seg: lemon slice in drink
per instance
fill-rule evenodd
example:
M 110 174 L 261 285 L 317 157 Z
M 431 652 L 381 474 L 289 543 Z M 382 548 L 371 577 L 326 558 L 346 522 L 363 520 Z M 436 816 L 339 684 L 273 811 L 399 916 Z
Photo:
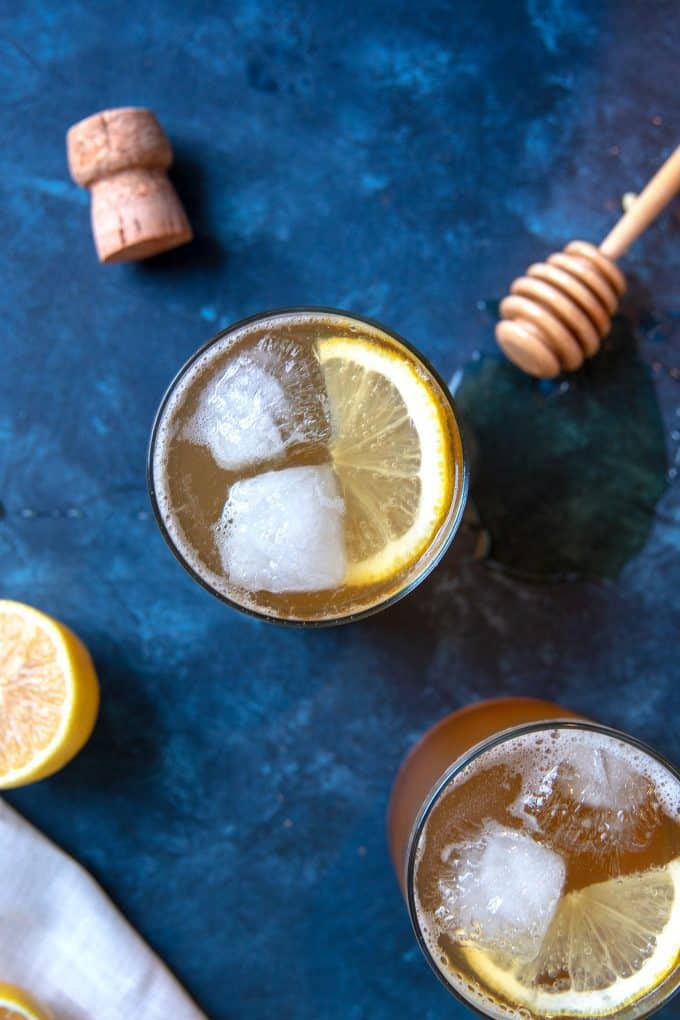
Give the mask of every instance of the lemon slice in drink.
M 0 785 L 0 789 L 20 786 L 44 778 L 60 769 L 81 749 L 92 731 L 98 709 L 99 693 L 94 667 L 86 648 L 68 628 L 50 617 L 24 604 L 0 599 Z
M 466 949 L 467 962 L 485 983 L 508 1001 L 527 1008 L 537 1017 L 606 1017 L 635 1002 L 659 986 L 680 962 L 680 862 L 679 858 L 667 866 L 597 883 L 566 895 L 558 908 L 537 958 L 529 964 L 512 966 L 477 949 Z
M 346 502 L 346 540 L 349 564 L 345 583 L 356 586 L 376 584 L 399 574 L 418 561 L 433 540 L 451 504 L 453 489 L 451 442 L 444 413 L 434 389 L 412 361 L 392 350 L 361 338 L 328 337 L 319 341 L 318 352 L 330 405 L 332 431 L 331 456 Z
M 40 1008 L 33 998 L 24 990 L 12 985 L 0 983 L 0 1020 L 49 1020 L 50 1014 Z

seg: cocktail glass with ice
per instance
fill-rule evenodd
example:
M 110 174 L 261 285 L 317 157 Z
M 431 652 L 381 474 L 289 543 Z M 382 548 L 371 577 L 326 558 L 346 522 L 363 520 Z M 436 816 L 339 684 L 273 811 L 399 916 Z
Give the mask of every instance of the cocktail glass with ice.
M 666 1004 L 680 986 L 680 776 L 667 762 L 633 738 L 587 721 L 548 702 L 515 698 L 483 702 L 448 716 L 426 734 L 403 763 L 392 792 L 388 820 L 390 850 L 418 941 L 433 969 L 450 990 L 481 1015 L 498 1020 L 540 1020 L 555 1017 L 571 1020 L 598 1017 L 639 1020 Z
M 245 611 L 274 621 L 319 625 L 356 619 L 394 602 L 420 582 L 442 557 L 461 519 L 468 484 L 461 437 L 450 396 L 440 378 L 404 340 L 378 324 L 341 312 L 318 309 L 294 309 L 257 316 L 224 330 L 189 360 L 171 385 L 157 414 L 150 445 L 148 475 L 153 506 L 164 536 L 183 565 L 215 595 Z

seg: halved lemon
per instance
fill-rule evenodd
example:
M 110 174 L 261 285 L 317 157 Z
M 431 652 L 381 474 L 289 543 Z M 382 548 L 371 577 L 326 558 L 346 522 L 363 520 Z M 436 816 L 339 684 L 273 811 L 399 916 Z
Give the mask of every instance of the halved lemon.
M 29 993 L 13 985 L 0 983 L 0 1020 L 49 1020 L 50 1014 L 41 1008 Z
M 318 341 L 318 352 L 330 405 L 332 433 L 330 448 L 333 465 L 341 484 L 346 505 L 346 540 L 349 564 L 345 583 L 363 587 L 394 577 L 418 561 L 432 541 L 445 518 L 452 502 L 455 466 L 450 433 L 444 411 L 432 384 L 408 357 L 372 341 L 359 338 L 330 337 Z
M 667 866 L 601 882 L 567 894 L 559 906 L 537 959 L 528 964 L 514 966 L 477 949 L 469 948 L 464 951 L 472 970 L 492 989 L 514 1004 L 528 1008 L 536 1017 L 606 1017 L 637 1001 L 660 985 L 680 963 L 680 857 Z
M 91 734 L 98 710 L 99 692 L 94 666 L 86 647 L 67 627 L 32 607 L 8 600 L 0 600 L 0 789 L 20 786 L 47 777 L 60 769 L 81 749 Z

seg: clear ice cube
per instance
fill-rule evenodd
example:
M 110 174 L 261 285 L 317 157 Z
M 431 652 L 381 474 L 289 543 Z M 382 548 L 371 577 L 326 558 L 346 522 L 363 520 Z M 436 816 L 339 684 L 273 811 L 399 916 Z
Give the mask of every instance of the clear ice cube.
M 296 467 L 266 472 L 232 485 L 221 519 L 215 527 L 215 538 L 223 566 L 231 582 L 249 591 L 288 592 L 313 592 L 337 587 L 342 584 L 347 569 L 344 539 L 344 503 L 333 469 L 327 465 Z
M 182 435 L 191 442 L 208 447 L 218 465 L 226 470 L 238 470 L 272 460 L 296 444 L 325 442 L 330 432 L 324 387 L 319 367 L 311 351 L 285 340 L 266 338 L 253 347 L 233 356 L 221 373 L 209 382 L 201 397 L 197 409 Z
M 623 759 L 603 749 L 586 744 L 573 747 L 568 760 L 560 770 L 558 783 L 572 799 L 583 805 L 594 808 L 609 808 L 613 810 L 623 807 L 635 806 L 645 798 L 646 784 L 642 776 Z
M 528 961 L 537 956 L 558 904 L 564 885 L 566 870 L 564 861 L 557 853 L 522 832 L 489 822 L 474 843 L 457 846 L 448 856 L 445 875 L 439 881 L 441 905 L 436 914 L 437 921 L 446 932 L 459 941 L 510 954 Z
M 640 851 L 648 845 L 660 821 L 660 806 L 652 782 L 622 756 L 588 742 L 565 745 L 565 758 L 548 771 L 534 790 L 522 795 L 513 807 L 513 813 L 531 820 L 542 834 L 548 837 L 553 845 L 573 853 L 597 853 L 604 858 L 610 856 L 615 867 L 620 851 Z

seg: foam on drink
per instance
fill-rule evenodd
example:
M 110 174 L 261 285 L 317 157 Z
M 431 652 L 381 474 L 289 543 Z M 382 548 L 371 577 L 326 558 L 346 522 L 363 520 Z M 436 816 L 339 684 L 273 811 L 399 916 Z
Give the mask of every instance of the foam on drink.
M 417 924 L 434 963 L 453 988 L 491 1017 L 539 1017 L 531 1002 L 562 1002 L 563 1016 L 620 1015 L 617 994 L 644 995 L 657 951 L 673 964 L 673 953 L 680 954 L 680 932 L 671 876 L 680 877 L 680 783 L 665 767 L 644 752 L 612 736 L 583 729 L 554 729 L 528 733 L 505 741 L 478 756 L 452 779 L 430 812 L 417 845 L 414 868 L 414 898 Z M 621 919 L 610 938 L 623 942 L 609 947 L 614 962 L 597 963 L 602 933 L 608 930 L 599 917 L 617 917 L 606 905 L 621 897 Z M 578 966 L 566 963 L 571 924 L 584 926 L 578 940 Z M 630 909 L 634 948 L 627 959 L 625 912 Z M 590 991 L 589 966 L 600 988 Z M 676 911 L 667 925 L 666 909 Z

